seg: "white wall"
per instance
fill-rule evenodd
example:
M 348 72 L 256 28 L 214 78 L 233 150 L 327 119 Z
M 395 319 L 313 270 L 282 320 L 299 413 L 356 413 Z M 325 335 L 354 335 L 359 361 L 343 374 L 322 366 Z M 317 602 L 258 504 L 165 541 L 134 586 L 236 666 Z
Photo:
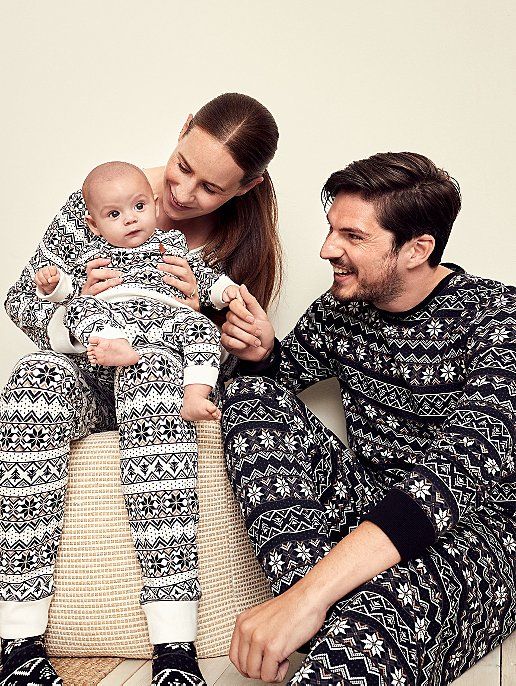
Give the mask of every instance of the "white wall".
M 3 252 L 0 288 L 1 298 L 20 271 L 58 207 L 95 164 L 110 159 L 125 159 L 145 167 L 165 162 L 186 115 L 222 91 L 242 91 L 257 97 L 274 113 L 280 128 L 280 147 L 270 169 L 278 193 L 282 236 L 288 263 L 283 297 L 275 318 L 280 336 L 290 329 L 307 305 L 330 285 L 330 269 L 317 257 L 326 226 L 318 195 L 329 172 L 380 150 L 410 150 L 424 153 L 460 180 L 464 204 L 445 256 L 472 272 L 513 282 L 515 208 L 513 199 L 515 144 L 515 5 L 509 0 L 398 0 L 380 1 L 222 0 L 211 2 L 168 0 L 44 0 L 2 0 L 0 37 L 2 97 L 0 110 L 2 167 L 1 199 Z M 2 355 L 0 359 L 0 381 L 3 385 L 16 358 L 34 348 L 2 312 Z M 318 413 L 335 427 L 340 421 L 335 403 L 330 404 L 321 389 L 309 393 Z

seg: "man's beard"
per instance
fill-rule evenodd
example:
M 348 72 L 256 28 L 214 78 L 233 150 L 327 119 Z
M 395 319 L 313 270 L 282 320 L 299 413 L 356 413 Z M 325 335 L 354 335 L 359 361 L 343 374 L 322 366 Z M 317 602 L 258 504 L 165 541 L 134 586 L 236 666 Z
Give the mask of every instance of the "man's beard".
M 391 255 L 386 261 L 388 263 L 384 268 L 378 278 L 372 283 L 361 283 L 357 281 L 357 286 L 351 295 L 339 295 L 340 287 L 334 284 L 331 289 L 332 295 L 341 302 L 368 302 L 373 303 L 380 308 L 391 302 L 404 292 L 404 285 L 401 277 L 397 271 L 397 254 L 395 257 Z

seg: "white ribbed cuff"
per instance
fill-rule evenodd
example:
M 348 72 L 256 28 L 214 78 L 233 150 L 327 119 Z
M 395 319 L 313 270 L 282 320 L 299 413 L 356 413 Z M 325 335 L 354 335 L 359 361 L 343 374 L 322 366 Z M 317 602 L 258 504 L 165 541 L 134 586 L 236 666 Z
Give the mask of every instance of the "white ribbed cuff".
M 59 303 L 64 301 L 68 297 L 73 294 L 73 285 L 72 278 L 66 272 L 60 271 L 60 278 L 54 290 L 49 294 L 44 293 L 38 286 L 36 289 L 36 293 L 39 298 L 50 302 Z
M 177 642 L 191 642 L 195 641 L 197 634 L 198 601 L 158 601 L 143 604 L 142 608 L 146 616 L 150 642 L 155 645 L 160 643 Z
M 210 365 L 196 365 L 187 367 L 184 370 L 184 380 L 183 385 L 186 386 L 193 384 L 202 384 L 210 386 L 213 388 L 216 385 L 219 373 L 219 369 Z
M 221 275 L 215 282 L 212 286 L 210 290 L 210 299 L 214 307 L 219 310 L 224 308 L 229 305 L 221 299 L 224 291 L 228 286 L 233 285 L 237 285 L 226 275 Z
M 117 339 L 124 339 L 129 340 L 129 339 L 126 333 L 122 328 L 117 328 L 109 325 L 97 331 L 93 331 L 89 336 L 99 336 L 100 338 L 112 340 Z
M 62 306 L 57 308 L 51 318 L 47 327 L 47 333 L 49 338 L 51 349 L 59 353 L 78 354 L 83 352 L 87 349 L 79 341 L 71 338 L 70 333 L 64 324 L 64 320 L 66 313 L 66 307 Z
M 23 638 L 42 635 L 45 631 L 48 623 L 48 614 L 52 596 L 50 596 L 39 600 L 19 602 L 17 601 L 0 601 L 0 637 L 4 639 L 12 639 Z

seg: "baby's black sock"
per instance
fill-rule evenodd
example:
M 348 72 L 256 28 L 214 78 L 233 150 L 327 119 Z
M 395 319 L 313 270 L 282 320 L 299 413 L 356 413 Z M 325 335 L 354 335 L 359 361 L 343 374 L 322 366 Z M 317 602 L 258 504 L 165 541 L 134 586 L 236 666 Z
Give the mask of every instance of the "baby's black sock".
M 153 657 L 152 676 L 152 686 L 206 686 L 206 683 L 200 671 L 197 659 L 196 649 L 193 643 L 163 643 L 154 645 Z
M 42 635 L 28 638 L 14 639 L 2 639 L 1 661 L 2 667 L 0 674 L 0 686 L 63 686 L 62 680 L 57 674 L 50 663 L 45 648 Z

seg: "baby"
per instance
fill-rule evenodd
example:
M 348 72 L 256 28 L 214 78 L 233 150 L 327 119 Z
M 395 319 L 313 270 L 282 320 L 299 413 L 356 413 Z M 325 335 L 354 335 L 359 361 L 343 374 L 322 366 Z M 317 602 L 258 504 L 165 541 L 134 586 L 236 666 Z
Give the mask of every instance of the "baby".
M 218 378 L 220 354 L 220 335 L 216 326 L 208 319 L 173 296 L 183 297 L 179 290 L 164 283 L 163 274 L 156 268 L 165 254 L 186 257 L 197 280 L 200 302 L 220 309 L 233 299 L 241 298 L 238 286 L 225 275 L 216 272 L 193 253 L 189 255 L 184 234 L 176 230 L 164 231 L 155 228 L 158 208 L 146 175 L 138 168 L 128 163 L 110 162 L 96 167 L 86 178 L 82 190 L 88 213 L 85 220 L 96 238 L 78 259 L 77 267 L 83 282 L 86 263 L 98 254 L 111 259 L 110 267 L 123 271 L 122 282 L 95 296 L 75 296 L 68 302 L 65 324 L 79 344 L 75 346 L 79 352 L 86 349 L 90 363 L 108 366 L 129 366 L 137 363 L 140 358 L 138 347 L 159 343 L 181 353 L 184 367 L 184 399 L 181 414 L 185 420 L 220 419 L 220 410 L 208 398 Z M 39 297 L 55 302 L 67 301 L 74 292 L 74 278 L 51 264 L 34 274 Z

